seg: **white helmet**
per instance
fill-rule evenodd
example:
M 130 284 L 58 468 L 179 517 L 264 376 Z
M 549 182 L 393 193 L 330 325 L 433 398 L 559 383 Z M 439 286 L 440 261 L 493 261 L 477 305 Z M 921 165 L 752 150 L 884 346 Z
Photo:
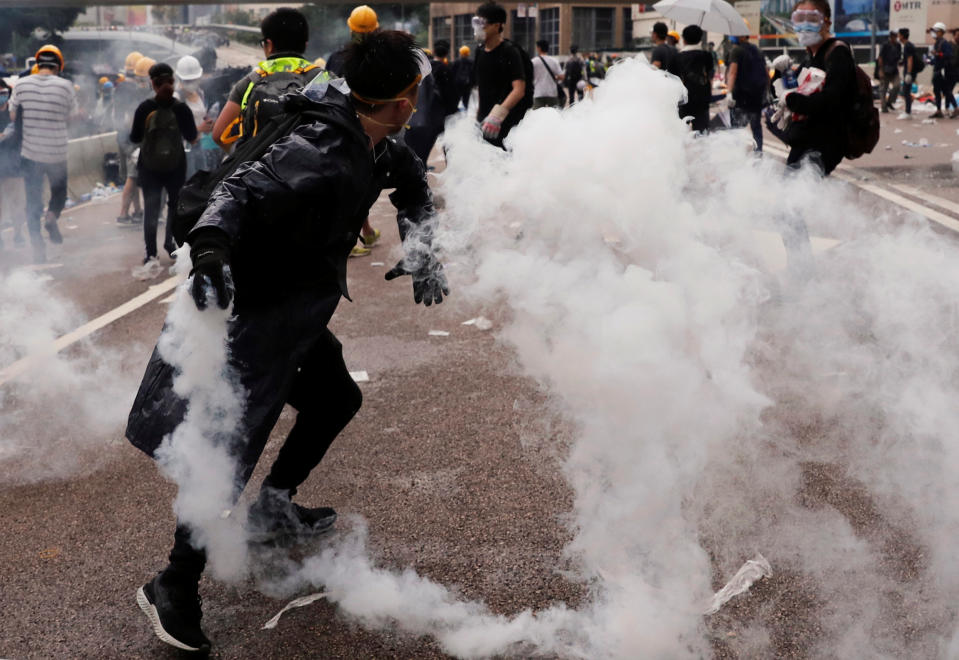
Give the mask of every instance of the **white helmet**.
M 197 58 L 188 55 L 180 58 L 176 65 L 175 72 L 177 77 L 182 80 L 187 81 L 198 79 L 202 76 L 203 70 Z
M 947 30 L 947 26 L 942 22 L 937 22 L 931 27 L 935 31 L 941 31 L 946 32 Z

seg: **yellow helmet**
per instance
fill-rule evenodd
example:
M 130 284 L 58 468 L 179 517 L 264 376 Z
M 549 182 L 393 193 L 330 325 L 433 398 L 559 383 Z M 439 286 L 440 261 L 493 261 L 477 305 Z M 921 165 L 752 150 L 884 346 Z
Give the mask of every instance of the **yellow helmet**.
M 51 54 L 57 59 L 59 68 L 62 72 L 65 66 L 65 60 L 59 48 L 53 45 L 48 44 L 41 47 L 36 53 L 35 58 L 38 64 L 38 65 L 44 63 L 44 61 L 51 62 Z
M 137 62 L 144 57 L 143 54 L 137 51 L 132 51 L 127 55 L 125 59 L 124 68 L 126 72 L 134 72 Z
M 471 54 L 471 50 L 469 46 L 465 45 L 464 45 L 459 48 L 459 54 L 462 56 L 467 57 Z
M 673 30 L 668 32 L 668 36 L 672 37 L 674 39 L 678 42 L 680 39 L 680 35 L 678 31 Z
M 137 62 L 134 69 L 135 76 L 140 77 L 148 77 L 150 68 L 157 63 L 152 58 L 146 57 L 142 57 Z
M 116 82 L 118 83 L 123 82 L 127 79 L 125 75 L 121 73 L 116 76 Z
M 105 76 L 101 76 L 98 80 L 98 84 L 102 86 L 105 83 L 109 81 L 109 78 Z
M 379 27 L 377 15 L 373 9 L 367 5 L 360 5 L 353 9 L 347 21 L 349 29 L 353 32 L 358 33 L 368 33 L 374 31 Z

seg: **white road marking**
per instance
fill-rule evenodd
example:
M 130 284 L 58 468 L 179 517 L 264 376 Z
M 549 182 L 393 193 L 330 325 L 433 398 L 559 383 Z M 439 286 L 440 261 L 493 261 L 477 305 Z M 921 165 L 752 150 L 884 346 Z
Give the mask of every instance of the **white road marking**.
M 840 165 L 833 174 L 834 177 L 925 217 L 930 220 L 946 228 L 959 233 L 959 220 L 890 191 L 878 185 L 854 179 L 854 175 L 869 175 L 864 171 L 850 166 Z M 948 200 L 931 195 L 910 186 L 889 183 L 890 186 L 908 194 L 924 197 L 943 208 L 959 212 L 959 205 Z M 764 146 L 764 149 L 785 159 L 789 154 L 775 147 Z
M 38 272 L 47 270 L 51 270 L 63 267 L 63 263 L 47 263 L 43 264 L 32 264 L 24 266 L 23 268 L 34 272 Z
M 927 202 L 954 213 L 959 214 L 959 203 L 940 197 L 906 184 L 889 183 L 889 187 L 909 195 L 923 199 Z
M 175 276 L 155 285 L 150 286 L 147 291 L 81 326 L 73 331 L 60 337 L 44 349 L 27 355 L 6 367 L 0 371 L 0 386 L 15 379 L 43 360 L 55 354 L 117 320 L 143 306 L 176 287 L 183 278 Z

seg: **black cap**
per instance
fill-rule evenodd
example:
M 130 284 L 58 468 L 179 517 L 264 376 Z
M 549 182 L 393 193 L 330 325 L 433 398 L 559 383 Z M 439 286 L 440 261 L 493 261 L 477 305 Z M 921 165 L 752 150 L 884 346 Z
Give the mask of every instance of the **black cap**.
M 168 76 L 172 78 L 174 76 L 174 72 L 172 68 L 168 63 L 160 62 L 151 66 L 148 73 L 151 80 Z

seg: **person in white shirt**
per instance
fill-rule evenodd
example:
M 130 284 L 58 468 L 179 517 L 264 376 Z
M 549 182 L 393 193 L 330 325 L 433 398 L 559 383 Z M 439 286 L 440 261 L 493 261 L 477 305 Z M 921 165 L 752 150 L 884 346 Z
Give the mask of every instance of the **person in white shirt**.
M 540 40 L 536 42 L 537 50 L 537 56 L 532 58 L 534 85 L 533 109 L 544 107 L 557 107 L 562 105 L 559 98 L 560 84 L 564 77 L 561 66 L 555 58 L 547 55 L 549 44 L 547 40 Z

